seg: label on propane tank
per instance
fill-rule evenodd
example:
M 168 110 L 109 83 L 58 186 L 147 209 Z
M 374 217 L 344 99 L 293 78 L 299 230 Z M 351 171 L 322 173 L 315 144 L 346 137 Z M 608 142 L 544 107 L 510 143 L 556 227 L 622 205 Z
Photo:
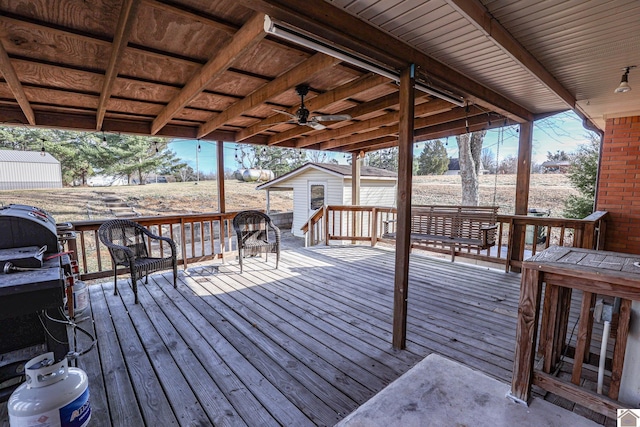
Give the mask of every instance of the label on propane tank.
M 91 416 L 91 412 L 89 400 L 89 389 L 87 388 L 80 396 L 70 403 L 60 408 L 24 417 L 18 417 L 10 414 L 10 427 L 87 427 Z
M 59 416 L 61 423 L 61 427 L 85 427 L 88 423 L 91 416 L 91 412 L 89 396 L 89 389 L 87 388 L 80 396 L 70 403 L 59 409 Z
M 59 413 L 57 409 L 39 413 L 38 414 L 24 417 L 20 416 L 20 417 L 10 414 L 9 417 L 9 423 L 11 427 L 61 427 Z

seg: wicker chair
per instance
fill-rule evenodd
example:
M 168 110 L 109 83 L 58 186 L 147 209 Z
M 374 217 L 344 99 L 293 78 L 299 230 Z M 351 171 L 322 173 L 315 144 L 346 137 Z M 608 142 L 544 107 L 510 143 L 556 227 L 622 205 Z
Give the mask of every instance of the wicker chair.
M 268 261 L 268 253 L 276 253 L 276 270 L 278 267 L 280 252 L 280 244 L 281 238 L 279 228 L 274 224 L 269 216 L 259 211 L 252 210 L 239 212 L 233 219 L 233 226 L 237 236 L 239 258 L 240 272 L 244 271 L 242 261 L 244 256 L 252 256 L 265 253 Z M 275 239 L 271 241 L 269 239 L 269 227 L 273 232 Z
M 114 295 L 117 295 L 117 266 L 123 266 L 130 269 L 133 290 L 136 304 L 138 303 L 137 288 L 137 281 L 145 275 L 145 284 L 148 284 L 148 274 L 158 271 L 172 268 L 174 288 L 177 287 L 177 269 L 176 246 L 172 239 L 154 235 L 148 229 L 133 221 L 122 219 L 108 220 L 99 227 L 98 234 L 101 242 L 108 247 L 112 260 L 114 276 Z M 146 244 L 147 239 L 159 241 L 160 245 L 165 245 L 164 255 L 168 254 L 166 243 L 170 249 L 170 256 L 159 258 L 150 257 Z

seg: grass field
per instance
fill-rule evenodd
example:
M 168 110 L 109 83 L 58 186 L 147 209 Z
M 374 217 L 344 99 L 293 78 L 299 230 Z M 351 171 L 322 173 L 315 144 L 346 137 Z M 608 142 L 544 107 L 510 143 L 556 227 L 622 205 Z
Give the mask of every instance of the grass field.
M 43 190 L 22 190 L 0 191 L 0 206 L 15 203 L 37 206 L 50 212 L 58 222 L 89 219 L 87 203 L 98 206 L 104 197 L 120 197 L 142 215 L 159 215 L 210 212 L 218 211 L 217 202 L 217 187 L 215 181 L 201 181 L 197 186 L 192 182 L 183 183 L 151 184 L 140 186 L 83 187 Z M 570 185 L 566 176 L 555 174 L 536 174 L 531 176 L 531 183 L 529 208 L 551 209 L 551 216 L 561 216 L 566 198 L 576 192 Z M 412 200 L 414 204 L 461 204 L 460 176 L 414 176 Z M 487 175 L 480 178 L 480 205 L 490 205 L 495 204 L 500 206 L 500 213 L 505 214 L 513 213 L 515 194 L 515 175 Z M 266 206 L 266 192 L 255 190 L 256 184 L 227 180 L 225 186 L 227 211 L 255 208 L 263 210 Z M 291 192 L 271 192 L 271 209 L 277 211 L 292 211 L 293 201 Z M 105 217 L 106 213 L 93 210 L 95 219 Z

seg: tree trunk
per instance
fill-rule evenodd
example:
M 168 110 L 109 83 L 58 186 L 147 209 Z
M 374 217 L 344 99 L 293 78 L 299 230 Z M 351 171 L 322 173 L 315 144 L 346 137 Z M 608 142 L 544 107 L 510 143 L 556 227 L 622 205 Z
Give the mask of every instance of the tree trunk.
M 462 198 L 461 205 L 477 206 L 479 203 L 479 186 L 478 177 L 480 173 L 482 145 L 486 131 L 481 131 L 460 135 L 456 137 L 459 150 L 459 160 L 462 189 Z

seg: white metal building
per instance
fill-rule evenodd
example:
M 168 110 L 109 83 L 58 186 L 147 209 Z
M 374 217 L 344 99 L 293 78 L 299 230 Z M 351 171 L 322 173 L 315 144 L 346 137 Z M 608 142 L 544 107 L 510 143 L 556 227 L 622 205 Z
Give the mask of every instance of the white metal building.
M 267 190 L 267 204 L 269 204 L 269 191 L 293 191 L 293 199 L 294 207 L 293 214 L 292 233 L 296 236 L 303 236 L 300 229 L 314 212 L 323 205 L 351 205 L 352 187 L 351 166 L 321 163 L 308 163 L 282 176 L 257 187 L 258 190 Z M 360 205 L 392 207 L 396 207 L 397 179 L 397 173 L 386 170 L 367 166 L 363 166 L 361 170 L 360 187 Z
M 44 153 L 33 151 L 0 150 L 0 190 L 29 189 L 52 188 L 62 188 L 62 178 L 60 162 L 48 153 Z

